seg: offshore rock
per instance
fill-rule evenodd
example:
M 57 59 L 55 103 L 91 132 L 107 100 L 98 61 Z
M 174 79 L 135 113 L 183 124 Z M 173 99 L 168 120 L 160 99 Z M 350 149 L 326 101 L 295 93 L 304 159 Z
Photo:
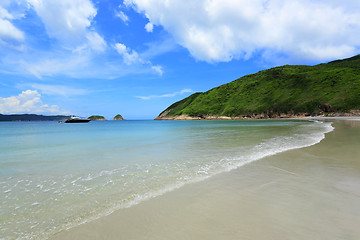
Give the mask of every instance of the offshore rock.
M 103 116 L 97 115 L 93 115 L 87 118 L 93 121 L 103 121 L 108 120 Z
M 117 120 L 115 121 L 122 120 L 126 120 L 119 114 L 118 114 L 111 120 Z

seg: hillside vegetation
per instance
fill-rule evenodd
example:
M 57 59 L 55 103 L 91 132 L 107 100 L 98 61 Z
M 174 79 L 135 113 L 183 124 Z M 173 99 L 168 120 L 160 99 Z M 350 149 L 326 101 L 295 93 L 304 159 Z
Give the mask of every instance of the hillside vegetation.
M 337 112 L 346 112 L 360 109 L 360 55 L 347 59 L 334 61 L 329 63 L 312 66 L 294 65 L 296 66 L 287 65 L 266 70 L 254 74 L 248 75 L 226 84 L 220 86 L 203 93 L 196 93 L 180 101 L 175 103 L 162 112 L 158 118 L 165 118 L 171 116 L 177 116 L 184 115 L 193 117 L 216 116 L 226 116 L 230 117 L 243 116 L 253 116 L 259 114 L 264 114 L 269 117 L 276 116 L 283 114 L 297 114 L 304 113 L 308 115 L 313 114 L 313 115 Z
M 93 115 L 87 118 L 93 121 L 100 121 L 105 120 L 107 119 L 103 116 L 95 115 Z
M 122 114 L 118 114 L 111 120 L 118 120 L 116 121 L 121 120 L 126 120 L 120 115 Z

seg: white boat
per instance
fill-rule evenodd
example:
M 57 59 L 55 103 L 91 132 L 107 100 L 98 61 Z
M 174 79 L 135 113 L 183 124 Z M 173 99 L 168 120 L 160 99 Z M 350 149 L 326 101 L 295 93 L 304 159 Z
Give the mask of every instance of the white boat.
M 66 120 L 65 119 L 65 123 L 87 123 L 92 120 L 88 119 L 83 119 L 79 117 L 74 116 L 70 116 L 70 118 Z

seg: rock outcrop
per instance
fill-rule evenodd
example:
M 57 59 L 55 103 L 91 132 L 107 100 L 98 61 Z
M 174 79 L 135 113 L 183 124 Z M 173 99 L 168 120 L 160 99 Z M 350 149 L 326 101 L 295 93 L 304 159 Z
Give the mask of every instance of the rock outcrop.
M 155 120 L 232 120 L 233 118 L 226 116 L 211 115 L 194 117 L 186 115 L 170 116 L 166 115 L 168 114 L 168 111 L 166 111 L 164 112 L 154 119 Z
M 87 118 L 93 121 L 101 121 L 108 120 L 103 116 L 97 115 L 93 115 Z
M 111 120 L 117 120 L 115 121 L 122 120 L 126 120 L 119 114 L 118 114 Z
M 283 113 L 279 114 L 275 113 L 250 114 L 246 115 L 241 115 L 234 117 L 211 115 L 195 117 L 188 116 L 186 115 L 170 116 L 165 112 L 153 120 L 229 120 L 252 119 L 274 119 L 291 118 L 295 118 L 318 117 L 360 117 L 360 110 L 352 110 L 347 112 L 330 112 L 332 113 L 321 112 L 320 114 L 298 113 Z

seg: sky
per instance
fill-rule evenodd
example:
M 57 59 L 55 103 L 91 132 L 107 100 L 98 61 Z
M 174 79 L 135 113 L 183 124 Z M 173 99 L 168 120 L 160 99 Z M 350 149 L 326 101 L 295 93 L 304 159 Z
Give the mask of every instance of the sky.
M 245 75 L 273 67 L 288 64 L 300 64 L 313 65 L 360 54 L 360 0 L 191 0 L 60 0 L 0 0 L 0 114 L 34 113 L 47 115 L 70 114 L 85 117 L 96 114 L 111 119 L 119 113 L 126 119 L 152 119 L 170 105 L 196 92 L 202 92 L 237 79 Z

